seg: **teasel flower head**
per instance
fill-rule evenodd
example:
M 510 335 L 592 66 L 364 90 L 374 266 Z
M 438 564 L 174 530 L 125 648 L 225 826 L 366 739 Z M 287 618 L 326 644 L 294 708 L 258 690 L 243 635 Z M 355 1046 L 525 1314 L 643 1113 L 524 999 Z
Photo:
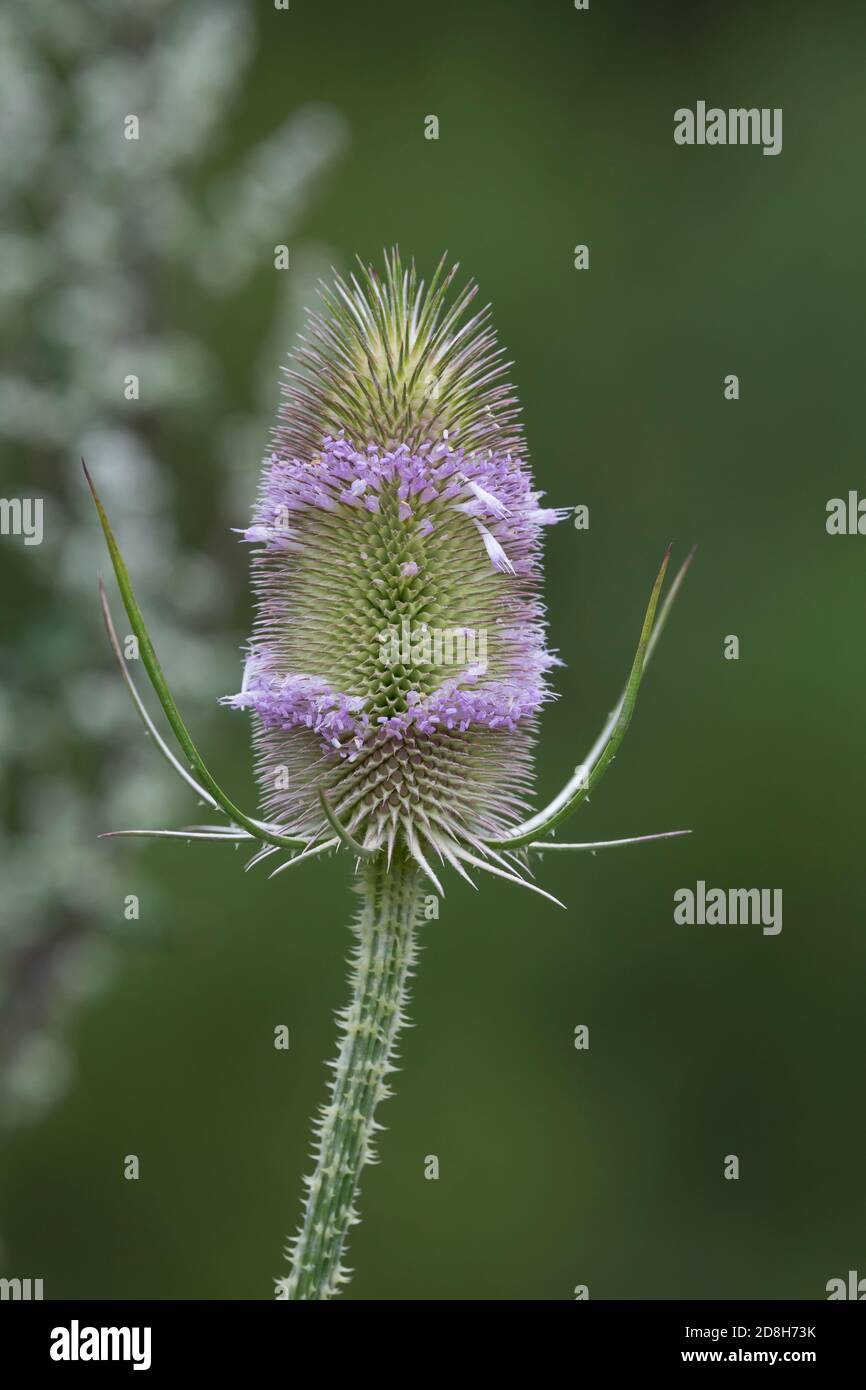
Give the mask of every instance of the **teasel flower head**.
M 449 304 L 448 293 L 457 269 L 441 263 L 428 288 L 417 281 L 414 267 L 403 270 L 397 251 L 386 257 L 383 278 L 371 267 L 323 292 L 324 313 L 314 316 L 285 382 L 280 418 L 265 465 L 255 518 L 244 535 L 255 547 L 253 565 L 257 615 L 241 690 L 230 703 L 254 711 L 257 766 L 267 817 L 307 840 L 328 832 L 321 792 L 346 831 L 368 851 L 403 845 L 422 866 L 484 852 L 485 841 L 503 836 L 526 808 L 537 714 L 550 695 L 547 675 L 557 659 L 547 650 L 541 587 L 541 533 L 565 513 L 543 505 L 531 475 L 516 406 L 487 310 L 471 313 L 476 288 L 471 284 Z

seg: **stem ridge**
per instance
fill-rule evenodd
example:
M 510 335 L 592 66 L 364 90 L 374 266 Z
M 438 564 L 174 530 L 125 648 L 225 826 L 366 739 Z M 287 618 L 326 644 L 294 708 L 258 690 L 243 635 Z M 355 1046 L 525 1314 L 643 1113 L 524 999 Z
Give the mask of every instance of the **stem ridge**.
M 334 1074 L 329 1087 L 330 1097 L 314 1123 L 314 1172 L 304 1179 L 307 1190 L 300 1229 L 287 1248 L 292 1273 L 277 1282 L 277 1298 L 288 1300 L 328 1300 L 337 1294 L 350 1277 L 342 1262 L 349 1228 L 360 1220 L 355 1206 L 362 1166 L 376 1161 L 372 1135 L 383 1127 L 374 1119 L 376 1105 L 392 1093 L 385 1078 L 394 1071 L 396 1037 L 406 1020 L 407 986 L 417 954 L 416 934 L 420 913 L 420 883 L 417 868 L 405 857 L 394 857 L 389 868 L 382 855 L 364 867 L 358 891 L 365 901 L 352 927 L 357 940 L 350 957 L 351 1000 L 337 1015 L 342 1035 L 336 1060 L 329 1064 Z

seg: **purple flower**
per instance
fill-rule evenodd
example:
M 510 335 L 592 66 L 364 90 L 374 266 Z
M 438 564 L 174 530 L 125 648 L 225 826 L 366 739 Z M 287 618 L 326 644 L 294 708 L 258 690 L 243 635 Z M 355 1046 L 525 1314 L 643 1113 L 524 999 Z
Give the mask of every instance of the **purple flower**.
M 280 418 L 264 468 L 258 504 L 244 538 L 252 543 L 256 617 L 241 690 L 226 702 L 254 712 L 257 765 L 267 817 L 305 839 L 324 832 L 321 790 L 346 829 L 369 849 L 402 844 L 424 865 L 427 845 L 446 858 L 508 832 L 526 808 L 536 716 L 550 693 L 546 675 L 557 659 L 546 649 L 541 582 L 541 530 L 564 514 L 538 505 L 512 395 L 486 309 L 467 318 L 475 287 L 464 290 L 449 307 L 446 294 L 456 272 L 441 265 L 427 290 L 393 253 L 381 281 L 372 268 L 324 293 L 325 314 L 312 317 L 309 334 L 286 378 Z

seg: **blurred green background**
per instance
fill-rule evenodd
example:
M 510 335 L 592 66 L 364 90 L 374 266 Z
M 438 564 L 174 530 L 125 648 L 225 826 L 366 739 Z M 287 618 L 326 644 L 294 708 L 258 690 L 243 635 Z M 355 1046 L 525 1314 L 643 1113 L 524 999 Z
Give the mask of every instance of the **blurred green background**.
M 158 843 L 142 849 L 94 839 L 113 824 L 179 825 L 199 815 L 141 733 L 100 633 L 94 577 L 108 566 L 76 466 L 88 451 L 143 589 L 154 638 L 194 733 L 241 805 L 254 803 L 247 719 L 214 703 L 236 685 L 251 612 L 246 555 L 229 528 L 246 524 L 284 359 L 317 276 L 396 242 L 428 272 L 446 248 L 478 282 L 512 358 L 537 480 L 553 505 L 588 504 L 590 530 L 559 526 L 547 538 L 547 590 L 553 644 L 566 660 L 539 741 L 538 793 L 549 797 L 589 746 L 622 684 L 663 546 L 700 547 L 613 771 L 570 826 L 581 840 L 693 826 L 690 840 L 544 862 L 539 875 L 567 913 L 487 879 L 478 894 L 450 877 L 439 921 L 426 926 L 396 1095 L 383 1109 L 382 1164 L 365 1172 L 348 1299 L 569 1299 L 579 1283 L 595 1298 L 823 1298 L 826 1280 L 866 1266 L 863 818 L 864 538 L 826 535 L 826 500 L 866 486 L 862 462 L 863 6 L 601 3 L 371 3 L 107 5 L 91 0 L 64 20 L 45 3 L 13 18 L 18 88 L 35 73 L 33 101 L 20 100 L 19 138 L 41 141 L 29 168 L 6 170 L 5 201 L 19 220 L 6 252 L 4 494 L 46 496 L 46 540 L 37 552 L 4 537 L 5 882 L 4 999 L 9 1099 L 0 1167 L 2 1274 L 44 1278 L 46 1297 L 268 1298 L 298 1212 L 312 1110 L 322 1101 L 353 911 L 348 861 L 317 862 L 272 882 L 228 847 Z M 696 103 L 784 108 L 784 149 L 675 147 L 672 112 Z M 672 893 L 701 879 L 712 885 L 783 888 L 784 930 L 675 926 Z M 146 112 L 137 149 L 120 144 L 116 121 L 138 105 Z M 99 306 L 111 266 L 113 305 L 135 295 L 127 322 L 111 323 Z M 123 403 L 119 379 L 143 360 L 141 402 Z M 140 1156 L 141 1180 L 123 1180 L 123 1155 Z M 127 893 L 141 895 L 140 921 L 123 920 Z M 273 245 L 285 242 L 292 269 L 273 270 Z M 291 1050 L 274 1051 L 273 1028 L 289 1025 Z M 573 269 L 575 244 L 589 244 L 590 270 Z M 727 373 L 740 376 L 740 401 L 722 398 Z M 740 661 L 723 659 L 725 635 L 740 636 Z M 739 1155 L 740 1181 L 722 1178 L 726 1154 Z M 440 1181 L 424 1181 L 425 1155 L 439 1156 Z M 573 1049 L 575 1025 L 589 1025 L 590 1050 Z M 440 117 L 439 142 L 422 138 L 429 113 Z

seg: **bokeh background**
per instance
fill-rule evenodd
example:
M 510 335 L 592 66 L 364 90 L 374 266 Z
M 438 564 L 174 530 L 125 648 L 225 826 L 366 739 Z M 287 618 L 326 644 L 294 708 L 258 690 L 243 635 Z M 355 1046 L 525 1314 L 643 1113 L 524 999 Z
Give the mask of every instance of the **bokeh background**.
M 548 538 L 547 589 L 553 640 L 566 662 L 542 725 L 537 784 L 547 797 L 587 749 L 621 686 L 664 544 L 700 547 L 614 769 L 571 827 L 581 840 L 692 826 L 688 841 L 543 862 L 540 873 L 567 913 L 487 879 L 477 894 L 456 880 L 425 935 L 396 1097 L 383 1109 L 382 1164 L 365 1172 L 348 1299 L 569 1299 L 579 1283 L 595 1298 L 824 1297 L 826 1280 L 866 1266 L 863 784 L 865 539 L 825 534 L 826 500 L 866 486 L 862 462 L 863 7 L 857 4 L 595 4 L 444 0 L 436 5 L 206 0 L 31 0 L 0 17 L 3 494 L 46 498 L 43 545 L 2 537 L 3 888 L 0 903 L 1 1273 L 44 1279 L 46 1297 L 268 1298 L 299 1209 L 300 1182 L 345 984 L 350 864 L 317 862 L 272 882 L 223 846 L 97 841 L 112 825 L 181 825 L 200 814 L 145 738 L 111 662 L 99 619 L 95 576 L 108 565 L 76 461 L 86 453 L 115 522 L 167 673 L 193 731 L 241 805 L 254 801 L 247 718 L 215 703 L 237 685 L 250 608 L 246 554 L 230 529 L 246 522 L 286 355 L 319 275 L 396 242 L 428 272 L 446 248 L 479 283 L 512 359 L 537 476 L 553 505 L 588 504 L 590 530 L 559 526 Z M 784 108 L 784 150 L 676 148 L 672 111 L 696 103 Z M 673 891 L 696 883 L 784 889 L 784 931 L 674 925 Z M 141 373 L 141 401 L 123 401 L 122 377 Z M 141 115 L 141 141 L 121 139 L 128 112 Z M 575 244 L 590 245 L 590 270 L 573 269 Z M 141 1180 L 123 1180 L 127 1153 L 140 1156 Z M 738 373 L 741 400 L 724 400 L 723 378 Z M 740 661 L 723 659 L 725 635 L 740 636 Z M 273 269 L 276 243 L 290 246 L 290 270 Z M 740 1181 L 723 1179 L 725 1155 L 739 1155 Z M 288 1053 L 272 1047 L 278 1023 L 292 1030 Z M 575 1025 L 589 1025 L 590 1050 L 574 1051 Z M 124 920 L 123 899 L 140 896 L 140 921 Z M 423 139 L 425 115 L 440 117 L 440 140 Z M 440 1181 L 424 1181 L 427 1154 L 440 1157 Z

